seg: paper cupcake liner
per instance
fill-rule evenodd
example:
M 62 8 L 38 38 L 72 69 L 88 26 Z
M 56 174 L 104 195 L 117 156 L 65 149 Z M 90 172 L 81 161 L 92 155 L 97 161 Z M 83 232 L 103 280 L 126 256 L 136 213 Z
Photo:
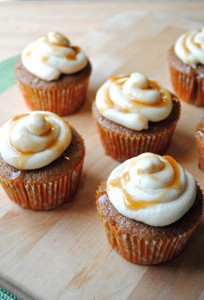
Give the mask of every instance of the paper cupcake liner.
M 71 172 L 64 176 L 50 182 L 40 183 L 30 182 L 32 183 L 21 182 L 13 180 L 5 180 L 1 182 L 2 186 L 9 197 L 13 201 L 24 208 L 36 210 L 46 210 L 58 207 L 65 202 L 70 202 L 73 196 L 76 191 L 79 184 L 83 165 L 83 159 Z
M 36 87 L 26 85 L 18 80 L 18 83 L 26 102 L 30 109 L 35 110 L 41 110 L 50 111 L 55 113 L 61 116 L 65 115 L 69 115 L 74 113 L 81 108 L 85 101 L 89 78 L 87 78 L 77 83 L 70 84 L 66 88 L 62 88 L 54 87 L 47 89 L 43 89 Z
M 197 75 L 193 72 L 187 74 L 175 68 L 170 61 L 169 65 L 171 80 L 174 89 L 176 93 L 179 97 L 180 98 L 186 102 L 189 103 L 193 104 L 197 106 L 204 106 L 204 77 Z
M 106 154 L 121 162 L 145 152 L 150 152 L 158 154 L 163 154 L 168 146 L 177 123 L 176 121 L 164 128 L 160 131 L 147 135 L 139 133 L 132 136 L 128 136 L 124 134 L 111 131 L 104 128 L 100 123 L 96 121 L 97 122 L 97 126 L 103 146 L 104 146 Z
M 138 264 L 144 264 L 148 265 L 164 263 L 171 260 L 178 255 L 185 247 L 193 232 L 193 229 L 177 237 L 167 238 L 162 240 L 160 239 L 157 240 L 153 239 L 145 239 L 139 238 L 128 233 L 124 233 L 117 230 L 115 226 L 109 225 L 107 221 L 103 219 L 104 224 L 107 238 L 112 248 L 117 251 L 120 255 L 130 262 Z

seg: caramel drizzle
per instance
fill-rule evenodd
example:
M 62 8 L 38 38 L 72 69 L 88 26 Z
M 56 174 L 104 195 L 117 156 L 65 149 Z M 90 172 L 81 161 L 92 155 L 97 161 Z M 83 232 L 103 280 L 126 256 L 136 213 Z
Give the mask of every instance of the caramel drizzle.
M 201 49 L 202 47 L 200 43 L 195 42 L 195 35 L 194 35 L 191 40 L 194 45 L 198 48 Z
M 24 167 L 26 163 L 29 158 L 30 157 L 36 153 L 34 152 L 28 152 L 20 151 L 14 147 L 9 137 L 8 139 L 8 143 L 12 149 L 16 152 L 16 156 L 12 158 L 16 165 L 17 164 L 18 164 L 20 158 L 21 162 L 21 167 Z M 61 147 L 61 142 L 57 140 L 54 140 L 47 145 L 46 149 L 50 149 L 50 148 L 57 153 L 57 152 L 61 151 L 62 145 Z M 10 126 L 10 131 L 11 131 L 13 127 L 19 119 L 20 119 L 27 116 L 29 114 L 19 114 L 21 115 L 17 115 L 12 118 L 12 123 Z M 45 117 L 49 117 L 49 114 L 44 114 Z M 54 130 L 54 127 L 51 127 L 49 131 Z M 48 132 L 44 134 L 46 135 Z
M 171 182 L 167 185 L 164 187 L 168 188 L 170 187 L 179 189 L 181 187 L 181 183 L 179 179 L 180 177 L 180 173 L 179 168 L 177 163 L 171 156 L 165 155 L 166 156 L 162 156 L 167 160 L 168 160 L 168 161 L 172 167 L 174 172 L 174 176 Z
M 77 56 L 77 55 L 80 51 L 80 47 L 76 46 L 71 46 L 73 47 L 69 47 L 73 50 L 74 50 L 75 53 L 73 54 L 67 54 L 66 57 L 68 60 L 76 60 Z
M 189 34 L 187 33 L 184 38 L 183 43 L 184 51 L 185 51 L 187 55 L 191 54 L 191 52 L 187 46 L 186 43 L 187 37 L 188 39 Z M 196 42 L 195 41 L 195 33 L 191 38 L 192 45 L 193 43 L 197 48 L 201 49 L 201 44 Z
M 114 179 L 108 184 L 112 187 L 119 188 L 122 192 L 124 199 L 125 206 L 129 209 L 134 210 L 142 209 L 151 206 L 161 203 L 165 195 L 164 193 L 158 200 L 149 201 L 137 200 L 136 200 L 128 193 L 124 187 L 130 179 L 129 176 L 129 172 L 127 171 L 119 178 Z M 164 157 L 171 165 L 174 171 L 174 177 L 171 182 L 167 185 L 164 187 L 168 188 L 172 187 L 173 188 L 180 188 L 181 184 L 179 179 L 180 175 L 180 172 L 178 166 L 176 162 L 172 157 L 168 156 L 164 156 Z M 153 177 L 155 175 L 151 175 L 153 179 Z
M 130 100 L 130 102 L 132 105 L 133 106 L 136 104 L 140 106 L 155 107 L 164 107 L 169 101 L 170 100 L 166 95 L 165 91 L 161 89 L 163 89 L 156 81 L 150 80 L 150 87 L 149 85 L 148 89 L 154 89 L 158 90 L 161 96 L 161 98 L 155 103 L 146 103 L 140 102 L 136 100 Z M 125 113 L 129 113 L 130 111 L 121 107 L 113 102 L 110 97 L 108 93 L 107 96 L 104 100 L 105 104 L 110 107 L 112 108 L 116 108 L 117 110 L 122 112 Z M 122 87 L 124 83 L 125 79 L 130 77 L 130 74 L 126 75 L 120 76 L 116 76 L 109 78 L 109 82 L 110 81 L 120 87 Z
M 48 61 L 49 57 L 48 59 L 48 56 L 41 56 L 41 61 L 45 62 Z

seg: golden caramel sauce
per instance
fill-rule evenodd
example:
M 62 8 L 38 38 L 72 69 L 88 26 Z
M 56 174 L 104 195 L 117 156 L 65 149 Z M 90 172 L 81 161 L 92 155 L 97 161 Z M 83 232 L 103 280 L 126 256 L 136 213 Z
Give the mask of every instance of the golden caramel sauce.
M 37 153 L 39 153 L 39 152 L 44 151 L 48 149 L 52 148 L 52 152 L 53 151 L 58 147 L 58 145 L 62 144 L 59 141 L 54 139 L 53 136 L 54 134 L 51 133 L 51 136 L 50 136 L 45 149 L 38 152 Z M 25 152 L 21 150 L 16 149 L 20 152 L 18 153 L 20 153 L 24 155 L 30 155 L 30 156 L 36 153 L 36 152 L 35 151 Z M 48 131 L 50 132 L 52 130 L 52 132 L 54 128 L 52 128 Z M 48 135 L 46 134 L 48 133 L 44 134 L 44 136 Z
M 15 116 L 14 116 L 11 121 L 15 121 L 14 122 L 28 115 L 29 114 L 20 114 Z
M 80 47 L 76 46 L 72 46 L 71 49 L 74 50 L 75 53 L 73 54 L 67 54 L 66 57 L 68 60 L 76 60 L 77 56 L 77 55 L 80 51 Z
M 13 146 L 11 141 L 10 140 L 11 147 L 15 150 L 16 154 L 16 156 L 13 156 L 12 159 L 15 165 L 19 165 L 19 161 L 20 162 L 20 166 L 19 168 L 20 170 L 25 168 L 26 163 L 33 154 L 34 156 L 36 152 L 32 151 L 33 152 L 25 152 L 21 150 L 20 151 Z M 54 139 L 53 140 L 51 135 L 51 137 L 50 141 L 47 145 L 45 150 L 48 149 L 52 149 L 52 151 L 59 154 L 62 153 L 63 143 L 60 141 Z M 10 125 L 10 131 L 11 131 L 17 120 L 18 120 L 24 117 L 28 116 L 28 114 L 21 114 L 13 117 L 12 120 L 13 121 Z M 54 127 L 51 127 L 48 132 L 47 132 L 43 135 L 47 135 L 49 132 L 54 130 Z M 15 177 L 18 177 L 14 174 L 12 174 L 11 177 L 11 179 L 15 179 Z M 44 114 L 44 117 L 49 117 L 49 114 Z M 67 156 L 66 159 L 68 159 Z M 52 133 L 50 134 L 53 135 Z
M 200 47 L 202 47 L 200 43 L 195 42 L 195 37 L 194 35 L 191 39 L 191 41 L 194 45 L 200 49 L 202 48 Z
M 76 60 L 76 55 L 74 54 L 67 54 L 66 56 L 67 60 Z
M 125 197 L 125 206 L 130 209 L 132 210 L 136 210 L 141 209 L 154 205 L 158 204 L 162 201 L 160 200 L 148 201 L 136 201 L 124 190 L 123 189 L 123 193 Z
M 137 172 L 138 175 L 142 175 L 146 173 L 146 171 L 141 169 L 138 169 Z
M 149 85 L 148 89 L 155 89 L 159 92 L 161 97 L 160 98 L 156 103 L 142 103 L 136 100 L 130 100 L 131 103 L 133 107 L 136 105 L 142 106 L 155 107 L 162 107 L 166 106 L 169 101 L 171 100 L 171 95 L 169 98 L 169 93 L 164 90 L 161 89 L 163 89 L 156 81 L 150 80 L 150 87 Z M 114 76 L 109 78 L 109 82 L 110 81 L 117 84 L 120 88 L 121 87 L 123 86 L 125 79 L 130 77 L 130 73 L 128 76 L 127 74 L 120 77 L 121 76 Z M 105 100 L 105 103 L 112 108 L 114 107 L 119 111 L 120 111 L 124 113 L 128 113 L 131 111 L 123 108 L 114 104 L 108 95 Z M 144 119 L 143 120 L 141 116 L 140 122 L 144 122 Z M 120 80 L 122 81 L 119 82 L 116 81 Z M 124 79 L 124 80 L 121 80 L 121 79 L 125 78 Z
M 145 122 L 145 118 L 143 116 L 139 116 L 138 119 L 140 122 L 144 123 Z
M 117 104 L 112 102 L 112 107 L 114 107 L 117 111 L 125 113 L 129 113 L 130 111 L 129 110 L 122 107 Z
M 14 157 L 13 155 L 12 159 L 15 165 L 19 165 L 19 161 L 20 163 L 19 169 L 25 169 L 25 166 L 27 162 L 32 155 L 35 155 L 35 153 L 33 152 L 26 153 L 22 151 L 16 151 L 16 156 Z M 48 145 L 45 150 L 49 148 L 49 149 L 52 148 L 52 151 L 56 153 L 61 153 L 62 151 L 63 145 L 62 147 L 61 142 L 57 141 L 56 141 L 49 147 Z M 16 176 L 14 175 L 13 175 L 14 177 Z M 11 179 L 13 179 L 12 177 Z
M 80 47 L 76 46 L 72 46 L 71 48 L 73 49 L 76 54 L 78 54 L 80 51 L 81 50 Z
M 156 176 L 152 174 L 149 175 L 151 179 L 156 180 L 158 180 L 157 176 Z
M 201 45 L 201 44 L 194 42 L 194 44 L 198 47 L 196 48 L 200 48 L 200 50 L 202 46 Z
M 45 62 L 48 61 L 48 56 L 41 56 L 41 61 Z
M 170 187 L 171 186 L 173 188 L 179 188 L 181 187 L 181 183 L 179 179 L 180 177 L 180 173 L 179 168 L 177 163 L 171 156 L 165 155 L 164 158 L 170 163 L 172 167 L 174 172 L 174 176 L 172 180 L 166 187 Z
M 126 207 L 130 209 L 135 210 L 141 209 L 154 205 L 158 204 L 162 202 L 163 198 L 162 195 L 159 199 L 152 201 L 147 201 L 137 200 L 133 199 L 131 195 L 126 191 L 124 187 L 129 180 L 130 180 L 129 176 L 129 172 L 127 171 L 120 177 L 112 180 L 109 184 L 110 186 L 118 188 L 122 191 L 124 198 L 124 202 Z M 171 157 L 167 155 L 163 157 L 170 163 L 172 167 L 174 172 L 174 176 L 172 180 L 166 187 L 166 188 L 170 187 L 175 188 L 180 188 L 181 186 L 180 179 L 179 181 L 180 173 L 179 168 L 175 160 Z M 140 175 L 145 173 L 145 171 L 140 169 L 136 172 Z M 153 179 L 157 179 L 156 175 L 150 174 L 151 178 Z
M 23 157 L 21 152 L 15 152 L 18 154 L 14 157 L 13 155 L 12 160 L 15 165 L 19 165 L 19 161 L 20 163 L 20 165 L 18 169 L 20 169 L 20 170 L 25 168 L 25 165 L 27 161 L 32 154 L 23 154 Z
M 113 107 L 114 105 L 113 101 L 109 98 L 111 97 L 106 97 L 104 100 L 105 104 L 110 107 Z
M 123 79 L 131 77 L 130 76 L 130 74 L 124 74 L 126 75 L 118 76 L 113 76 L 109 78 L 109 81 L 114 82 L 118 82 L 116 81 Z
M 128 170 L 127 172 L 123 174 L 120 178 L 113 179 L 109 184 L 110 185 L 113 187 L 115 187 L 121 189 L 122 193 L 123 193 L 124 197 L 125 206 L 130 209 L 135 210 L 141 209 L 150 206 L 157 204 L 161 202 L 161 199 L 153 201 L 148 201 L 136 200 L 132 198 L 132 197 L 123 187 L 129 179 L 129 175 Z

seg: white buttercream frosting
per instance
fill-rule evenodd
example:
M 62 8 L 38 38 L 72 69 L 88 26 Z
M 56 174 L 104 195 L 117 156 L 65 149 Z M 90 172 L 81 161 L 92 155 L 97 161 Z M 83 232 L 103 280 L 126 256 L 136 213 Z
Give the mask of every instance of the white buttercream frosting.
M 185 33 L 179 37 L 175 44 L 174 49 L 175 53 L 180 60 L 186 64 L 194 68 L 199 64 L 200 64 L 204 65 L 204 28 L 200 30 L 196 30 Z
M 37 169 L 46 166 L 55 160 L 64 152 L 71 142 L 71 132 L 69 124 L 61 118 L 55 114 L 50 112 L 35 111 L 27 114 L 18 115 L 12 118 L 4 124 L 0 130 L 0 137 L 1 141 L 0 146 L 0 152 L 3 159 L 10 165 L 22 170 Z
M 45 37 L 41 37 L 36 41 L 28 45 L 23 51 L 21 57 L 22 62 L 24 66 L 29 72 L 37 77 L 46 81 L 50 81 L 58 79 L 61 74 L 72 74 L 77 72 L 83 69 L 87 64 L 88 60 L 86 55 L 82 49 L 77 46 L 75 46 L 63 35 L 59 33 L 55 32 L 51 32 Z
M 162 121 L 170 115 L 172 108 L 172 101 L 170 92 L 164 88 L 157 82 L 148 79 L 145 75 L 138 73 L 124 75 L 110 78 L 107 82 L 104 83 L 97 93 L 96 98 L 96 105 L 101 115 L 110 120 L 125 127 L 136 130 L 148 129 L 148 121 L 157 122 Z
M 106 190 L 110 200 L 118 212 L 127 217 L 153 226 L 165 226 L 175 222 L 181 218 L 192 206 L 195 200 L 197 190 L 195 181 L 192 175 L 186 171 L 170 156 L 161 156 L 150 153 L 145 153 L 126 161 L 113 170 L 108 179 Z

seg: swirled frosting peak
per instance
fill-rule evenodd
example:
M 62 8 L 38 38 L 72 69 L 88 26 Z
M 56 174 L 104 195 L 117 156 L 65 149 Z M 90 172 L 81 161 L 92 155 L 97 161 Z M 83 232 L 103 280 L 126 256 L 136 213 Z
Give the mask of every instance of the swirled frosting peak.
M 184 63 L 194 68 L 199 64 L 200 64 L 204 65 L 204 27 L 203 29 L 197 30 L 192 31 L 185 33 L 179 37 L 175 44 L 174 49 L 175 53 L 180 60 Z
M 21 58 L 22 62 L 24 66 L 29 72 L 37 77 L 46 81 L 50 81 L 58 79 L 61 74 L 72 74 L 77 72 L 83 69 L 86 65 L 88 61 L 86 55 L 80 47 L 72 45 L 72 43 L 65 36 L 60 33 L 56 32 L 49 32 L 47 36 L 39 38 L 37 41 L 30 44 L 23 50 Z
M 106 118 L 125 127 L 135 130 L 139 130 L 148 129 L 148 125 L 149 121 L 156 122 L 162 121 L 170 115 L 172 108 L 172 103 L 171 94 L 158 83 L 149 79 L 145 75 L 138 73 L 124 75 L 110 78 L 98 91 L 96 97 L 96 105 L 100 113 Z
M 55 160 L 64 152 L 71 142 L 71 131 L 68 123 L 53 113 L 49 112 L 35 111 L 28 114 L 17 115 L 4 124 L 0 131 L 1 142 L 0 145 L 0 152 L 3 159 L 10 165 L 20 169 L 37 169 L 46 166 Z
M 195 200 L 197 190 L 195 181 L 192 175 L 184 170 L 171 156 L 161 156 L 150 153 L 145 153 L 128 160 L 113 170 L 108 179 L 106 190 L 110 200 L 118 212 L 127 217 L 153 226 L 165 226 L 175 222 L 183 216 L 191 207 Z

